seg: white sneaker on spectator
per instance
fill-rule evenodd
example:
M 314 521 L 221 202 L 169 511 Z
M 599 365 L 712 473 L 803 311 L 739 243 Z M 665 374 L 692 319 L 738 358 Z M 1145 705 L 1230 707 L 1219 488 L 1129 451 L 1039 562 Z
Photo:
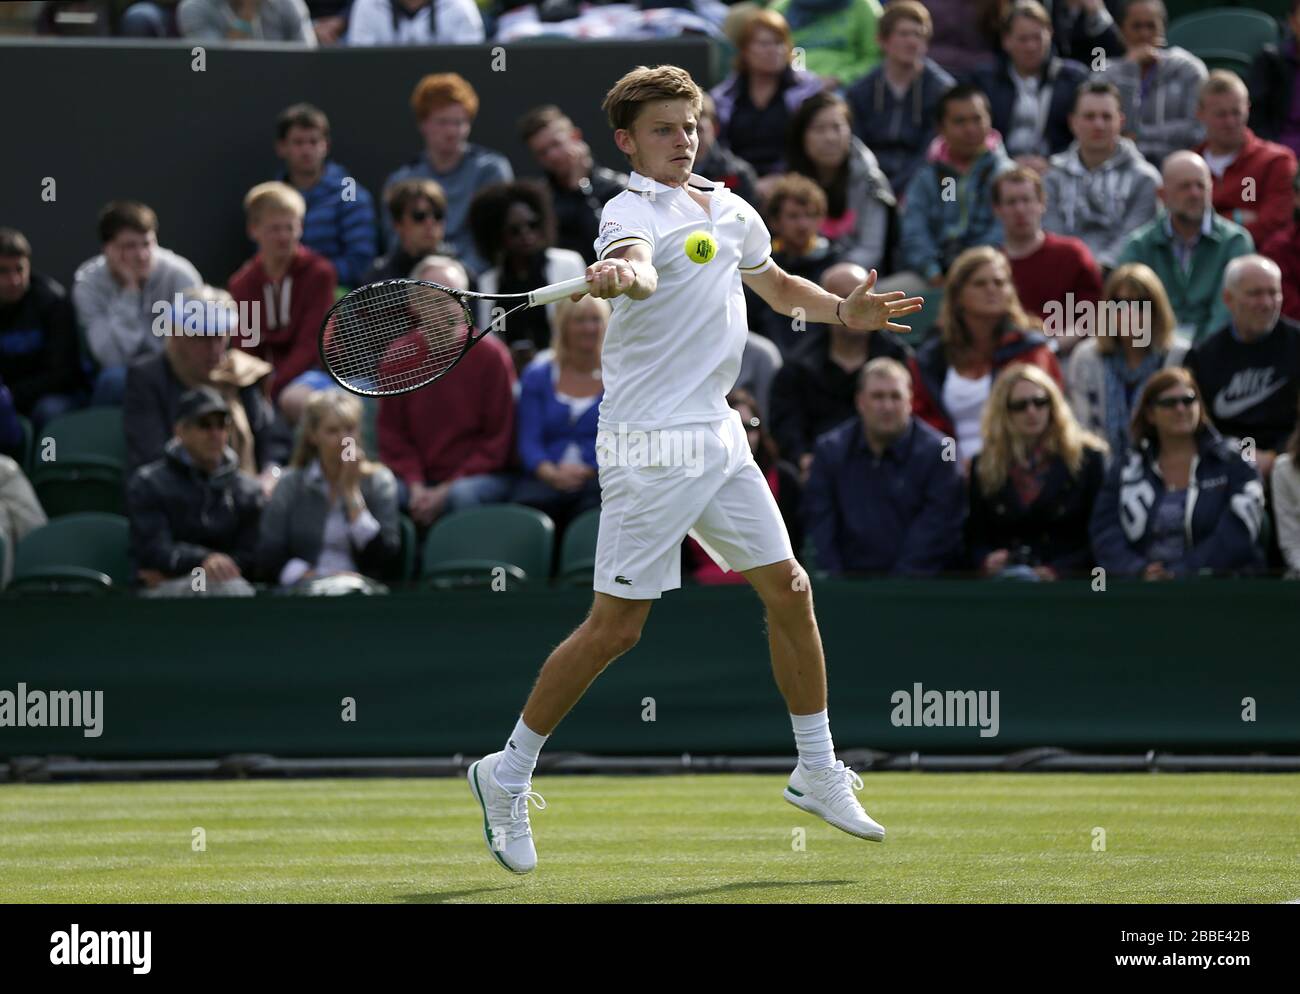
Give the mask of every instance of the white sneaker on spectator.
M 467 776 L 471 791 L 483 810 L 484 817 L 483 828 L 485 840 L 492 855 L 505 869 L 521 874 L 532 871 L 536 867 L 537 859 L 529 821 L 528 804 L 530 798 L 540 810 L 547 806 L 541 795 L 531 790 L 513 793 L 501 785 L 493 775 L 503 752 L 495 752 L 470 765 Z
M 837 761 L 834 766 L 822 771 L 810 771 L 797 763 L 783 795 L 788 802 L 805 811 L 821 818 L 831 825 L 857 837 L 873 841 L 884 841 L 885 829 L 867 814 L 853 792 L 863 788 L 861 777 L 841 761 Z

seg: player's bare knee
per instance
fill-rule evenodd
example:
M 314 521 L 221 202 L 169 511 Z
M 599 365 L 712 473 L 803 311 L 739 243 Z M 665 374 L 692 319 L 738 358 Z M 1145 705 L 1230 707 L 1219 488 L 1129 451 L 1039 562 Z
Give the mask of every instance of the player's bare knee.
M 585 625 L 588 637 L 604 658 L 611 660 L 628 652 L 638 643 L 643 625 L 636 621 L 625 619 L 589 618 Z
M 811 585 L 806 571 L 797 566 L 789 584 L 774 585 L 765 591 L 763 599 L 769 615 L 774 615 L 780 618 L 800 618 L 810 614 L 812 600 Z

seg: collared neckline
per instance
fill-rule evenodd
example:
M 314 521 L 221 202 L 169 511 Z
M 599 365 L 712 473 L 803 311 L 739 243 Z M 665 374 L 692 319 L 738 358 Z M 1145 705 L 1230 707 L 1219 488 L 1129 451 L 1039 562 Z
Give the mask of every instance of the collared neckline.
M 1207 209 L 1203 215 L 1203 219 L 1201 227 L 1201 236 L 1204 237 L 1210 236 L 1213 232 L 1214 217 L 1215 213 L 1212 208 L 1207 207 Z M 1172 240 L 1176 238 L 1181 241 L 1175 233 L 1172 227 L 1172 216 L 1167 210 L 1164 214 L 1164 230 L 1167 236 Z
M 901 465 L 906 463 L 905 454 L 910 446 L 912 437 L 915 431 L 915 417 L 909 417 L 907 426 L 901 434 L 885 448 L 878 458 L 866 438 L 866 430 L 859 415 L 857 419 L 856 442 L 856 448 L 873 459 L 883 460 L 889 458 Z
M 643 193 L 649 190 L 657 194 L 671 192 L 684 192 L 687 186 L 700 192 L 712 193 L 718 185 L 693 172 L 682 187 L 670 187 L 634 171 L 629 174 L 627 189 L 633 192 Z

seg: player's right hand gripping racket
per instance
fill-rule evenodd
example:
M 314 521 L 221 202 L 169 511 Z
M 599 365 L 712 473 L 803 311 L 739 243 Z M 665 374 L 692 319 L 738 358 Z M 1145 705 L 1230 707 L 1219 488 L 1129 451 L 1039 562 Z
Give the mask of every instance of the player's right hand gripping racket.
M 319 349 L 324 368 L 345 389 L 364 396 L 389 396 L 410 392 L 434 382 L 449 372 L 490 329 L 476 333 L 469 300 L 521 301 L 496 320 L 501 320 L 519 310 L 548 304 L 589 288 L 585 275 L 522 294 L 477 294 L 423 281 L 404 279 L 384 281 L 356 288 L 337 301 L 326 315 L 321 328 Z

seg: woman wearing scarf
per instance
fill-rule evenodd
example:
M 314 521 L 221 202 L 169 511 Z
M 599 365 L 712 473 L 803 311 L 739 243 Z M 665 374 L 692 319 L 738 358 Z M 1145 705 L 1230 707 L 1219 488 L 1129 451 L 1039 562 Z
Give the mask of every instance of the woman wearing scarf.
M 1081 342 L 1070 357 L 1066 372 L 1070 402 L 1083 428 L 1101 435 L 1109 444 L 1112 458 L 1123 454 L 1128 445 L 1129 426 L 1136 399 L 1150 376 L 1162 368 L 1181 365 L 1189 346 L 1174 336 L 1175 317 L 1163 285 L 1155 273 L 1145 264 L 1131 263 L 1115 269 L 1105 283 L 1093 337 Z

